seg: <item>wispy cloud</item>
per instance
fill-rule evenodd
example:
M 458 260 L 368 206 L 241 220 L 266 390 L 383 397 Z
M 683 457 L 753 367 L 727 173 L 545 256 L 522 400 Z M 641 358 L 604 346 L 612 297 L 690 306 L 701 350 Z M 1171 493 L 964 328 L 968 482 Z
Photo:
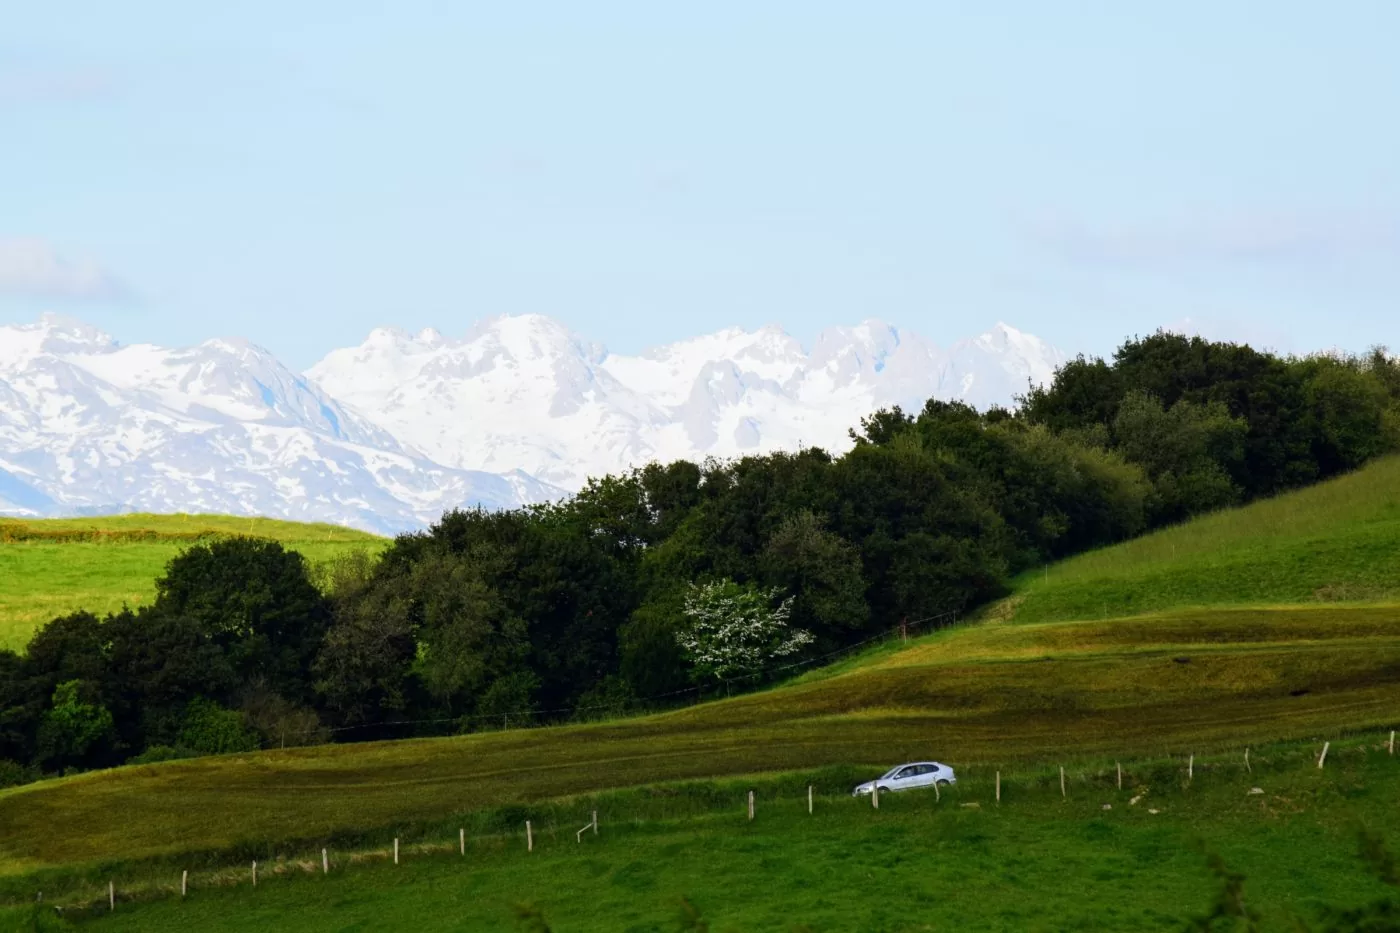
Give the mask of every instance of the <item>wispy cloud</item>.
M 1211 263 L 1331 262 L 1337 260 L 1400 254 L 1400 216 L 1363 213 L 1310 214 L 1259 213 L 1196 217 L 1136 226 L 1097 226 L 1061 217 L 1042 219 L 1027 226 L 1032 240 L 1070 261 L 1097 264 L 1153 266 Z
M 73 102 L 106 95 L 113 89 L 114 83 L 109 73 L 94 69 L 74 69 L 55 71 L 0 72 L 0 105 L 12 105 Z
M 122 300 L 131 296 L 130 290 L 120 278 L 90 259 L 74 259 L 61 255 L 53 245 L 41 238 L 0 238 L 0 295 L 25 298 L 100 301 Z

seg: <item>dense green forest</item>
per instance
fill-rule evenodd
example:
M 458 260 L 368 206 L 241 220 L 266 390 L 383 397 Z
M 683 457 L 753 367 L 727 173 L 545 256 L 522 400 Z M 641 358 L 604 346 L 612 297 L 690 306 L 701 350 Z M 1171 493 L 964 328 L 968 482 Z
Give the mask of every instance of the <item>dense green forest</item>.
M 195 545 L 170 562 L 153 604 L 101 617 L 81 612 L 53 620 L 36 634 L 23 654 L 0 652 L 0 785 L 75 769 L 279 745 L 475 730 L 619 713 L 772 677 L 776 670 L 856 644 L 903 621 L 944 618 L 999 596 L 1015 573 L 1202 513 L 1325 479 L 1400 447 L 1400 365 L 1379 349 L 1368 357 L 1283 358 L 1242 346 L 1161 333 L 1125 343 L 1110 360 L 1074 359 L 1012 411 L 929 401 L 919 413 L 879 410 L 851 432 L 855 446 L 839 457 L 817 448 L 723 462 L 659 464 L 595 480 L 567 501 L 509 512 L 454 511 L 425 532 L 400 536 L 380 557 L 352 554 L 315 567 L 274 541 L 241 537 Z

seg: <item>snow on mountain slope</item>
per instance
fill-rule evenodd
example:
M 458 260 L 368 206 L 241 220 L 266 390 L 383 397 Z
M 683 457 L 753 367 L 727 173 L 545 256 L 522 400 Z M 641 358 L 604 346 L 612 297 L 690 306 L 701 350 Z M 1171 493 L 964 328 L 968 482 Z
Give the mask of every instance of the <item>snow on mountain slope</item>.
M 94 514 L 135 510 L 226 512 L 345 523 L 384 533 L 422 527 L 453 506 L 508 507 L 558 496 L 562 492 L 515 470 L 503 475 L 447 468 L 403 448 L 387 431 L 350 412 L 260 348 L 241 340 L 211 340 L 192 348 L 173 350 L 147 345 L 121 347 L 99 331 L 59 317 L 46 316 L 36 325 L 0 328 L 0 514 L 33 515 Z
M 393 329 L 375 330 L 361 346 L 333 351 L 303 377 L 289 371 L 265 350 L 240 339 L 216 339 L 185 349 L 119 345 L 96 329 L 51 315 L 30 326 L 0 327 L 0 515 L 57 515 L 129 511 L 211 511 L 340 522 L 385 532 L 421 527 L 453 506 L 507 507 L 555 498 L 592 477 L 657 460 L 727 457 L 814 444 L 839 452 L 849 446 L 847 430 L 876 408 L 897 404 L 915 410 L 929 397 L 1005 405 L 1031 384 L 1047 381 L 1064 357 L 1044 342 L 1003 325 L 946 349 L 878 321 L 823 332 L 809 351 L 779 328 L 729 329 L 628 356 L 611 355 L 545 316 L 487 319 L 456 340 L 429 329 L 414 335 Z
M 395 330 L 375 330 L 361 346 L 334 351 L 306 372 L 312 380 L 402 442 L 434 460 L 461 469 L 492 470 L 519 469 L 564 488 L 578 489 L 587 478 L 658 460 L 733 456 L 815 444 L 838 452 L 849 446 L 848 430 L 876 408 L 897 404 L 916 411 L 928 398 L 959 399 L 976 405 L 1009 404 L 1032 384 L 1047 382 L 1065 357 L 1043 341 L 1004 325 L 944 350 L 925 339 L 877 321 L 822 332 L 810 353 L 779 328 L 730 329 L 660 347 L 635 357 L 611 355 L 543 315 L 526 315 L 485 320 L 457 341 L 430 330 L 414 335 Z

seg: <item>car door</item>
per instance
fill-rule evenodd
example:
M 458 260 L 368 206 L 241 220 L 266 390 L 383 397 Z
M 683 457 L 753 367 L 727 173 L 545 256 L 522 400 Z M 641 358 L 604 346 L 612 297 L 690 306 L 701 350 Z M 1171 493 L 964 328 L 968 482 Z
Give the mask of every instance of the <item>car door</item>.
M 937 775 L 935 766 L 927 764 L 921 764 L 916 767 L 916 773 L 911 779 L 910 786 L 916 786 L 923 787 L 932 785 Z
M 917 766 L 910 765 L 900 769 L 890 782 L 892 790 L 903 790 L 916 785 L 915 782 L 917 774 Z

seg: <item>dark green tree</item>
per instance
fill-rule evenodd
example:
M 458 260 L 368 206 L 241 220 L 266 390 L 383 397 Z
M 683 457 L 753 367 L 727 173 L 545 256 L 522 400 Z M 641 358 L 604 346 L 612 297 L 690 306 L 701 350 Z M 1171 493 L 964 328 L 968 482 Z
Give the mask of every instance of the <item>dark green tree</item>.
M 822 519 L 805 509 L 789 515 L 771 535 L 759 559 L 762 577 L 769 585 L 793 596 L 792 626 L 812 632 L 828 646 L 851 632 L 864 629 L 870 620 L 859 551 L 848 542 L 824 528 Z
M 262 678 L 290 700 L 311 697 L 310 668 L 331 617 L 326 600 L 310 579 L 304 558 L 275 541 L 238 537 L 192 547 L 171 561 L 164 576 L 156 582 L 157 598 L 151 609 L 157 614 L 182 617 L 193 621 L 226 655 L 241 682 Z

